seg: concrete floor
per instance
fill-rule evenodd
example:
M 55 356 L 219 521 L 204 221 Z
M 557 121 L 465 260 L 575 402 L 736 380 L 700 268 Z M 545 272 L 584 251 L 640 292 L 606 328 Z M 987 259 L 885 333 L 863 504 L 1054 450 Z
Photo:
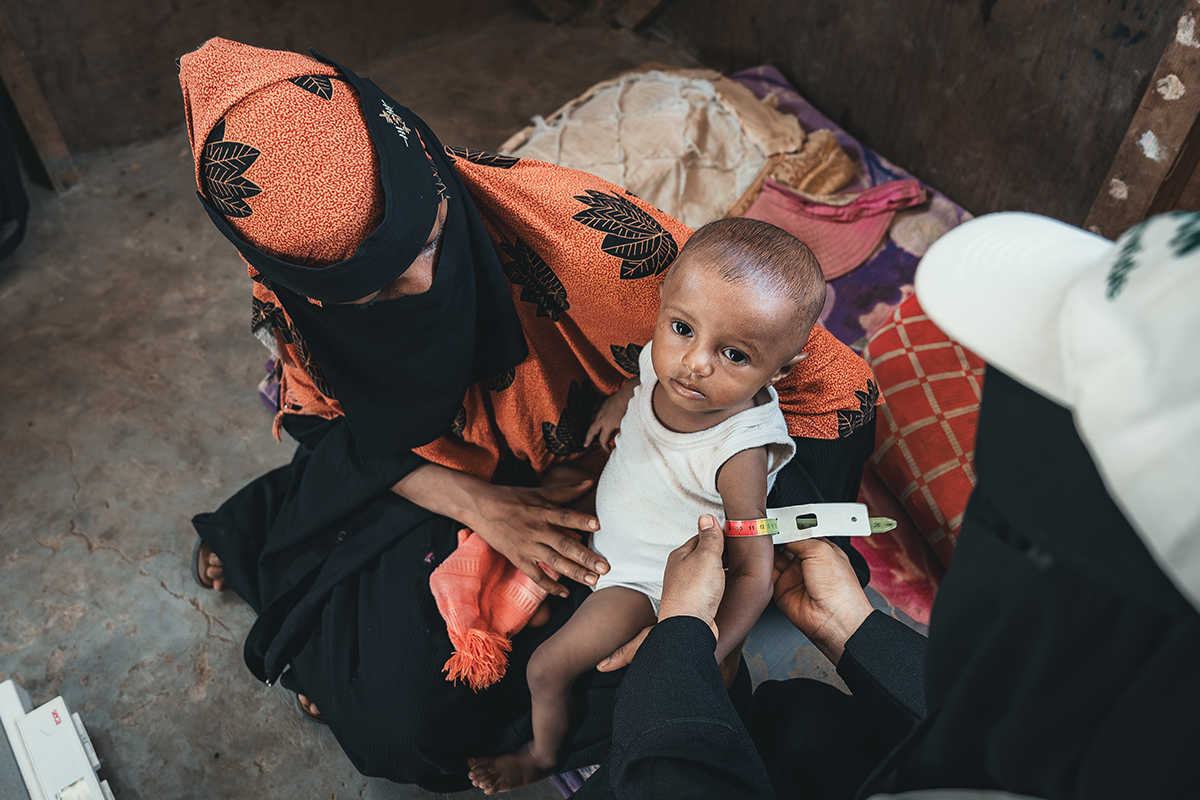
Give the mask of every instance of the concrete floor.
M 241 643 L 254 617 L 239 599 L 201 590 L 191 581 L 187 560 L 195 537 L 189 518 L 213 508 L 250 479 L 288 460 L 293 448 L 270 437 L 271 418 L 254 392 L 267 353 L 250 334 L 250 284 L 231 246 L 212 227 L 194 196 L 191 155 L 181 128 L 180 133 L 115 152 L 86 154 L 78 160 L 84 183 L 62 198 L 34 187 L 28 239 L 0 268 L 0 510 L 0 680 L 11 677 L 28 689 L 39 704 L 60 693 L 84 718 L 118 800 L 173 798 L 425 798 L 431 793 L 358 775 L 327 730 L 301 720 L 284 690 L 263 688 L 242 664 Z M 407 46 L 383 64 L 354 65 L 423 117 L 445 142 L 491 150 L 536 114 L 547 114 L 594 83 L 647 60 L 695 66 L 691 57 L 664 41 L 600 26 L 558 27 L 513 13 L 471 30 Z M 546 782 L 509 796 L 516 798 L 558 798 L 558 791 Z

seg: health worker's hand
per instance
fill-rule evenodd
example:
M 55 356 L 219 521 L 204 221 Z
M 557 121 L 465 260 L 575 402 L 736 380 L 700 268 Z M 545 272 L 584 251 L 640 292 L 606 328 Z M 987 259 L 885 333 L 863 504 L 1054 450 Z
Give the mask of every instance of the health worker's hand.
M 846 642 L 874 610 L 861 587 L 845 551 L 826 539 L 816 538 L 789 543 L 774 556 L 774 597 L 776 604 L 794 626 L 807 636 L 835 665 L 839 662 Z
M 722 559 L 724 540 L 716 519 L 711 515 L 702 515 L 698 521 L 699 533 L 670 554 L 664 574 L 663 588 L 659 611 L 659 621 L 676 616 L 692 616 L 703 620 L 719 640 L 719 632 L 714 620 L 725 590 L 725 575 Z M 644 629 L 634 638 L 596 666 L 602 672 L 612 671 L 628 665 L 653 626 Z

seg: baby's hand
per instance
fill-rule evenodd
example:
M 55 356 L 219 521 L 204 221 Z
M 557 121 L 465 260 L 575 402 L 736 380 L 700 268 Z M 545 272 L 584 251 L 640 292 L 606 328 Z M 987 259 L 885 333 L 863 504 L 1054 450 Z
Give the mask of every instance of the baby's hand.
M 616 435 L 620 432 L 620 423 L 626 411 L 629 402 L 638 383 L 638 378 L 634 377 L 625 383 L 620 390 L 605 399 L 598 409 L 588 430 L 583 444 L 586 449 L 596 440 L 606 452 L 611 452 Z

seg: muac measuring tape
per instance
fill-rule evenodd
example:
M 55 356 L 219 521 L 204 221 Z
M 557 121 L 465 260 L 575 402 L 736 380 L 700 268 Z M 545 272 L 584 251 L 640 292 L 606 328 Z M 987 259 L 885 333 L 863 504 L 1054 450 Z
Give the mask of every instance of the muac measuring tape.
M 726 522 L 725 536 L 732 537 L 770 536 L 776 545 L 812 538 L 839 536 L 863 536 L 890 531 L 897 527 L 897 521 L 886 517 L 870 517 L 866 505 L 859 503 L 813 503 L 768 509 L 766 518 L 751 520 L 731 520 Z

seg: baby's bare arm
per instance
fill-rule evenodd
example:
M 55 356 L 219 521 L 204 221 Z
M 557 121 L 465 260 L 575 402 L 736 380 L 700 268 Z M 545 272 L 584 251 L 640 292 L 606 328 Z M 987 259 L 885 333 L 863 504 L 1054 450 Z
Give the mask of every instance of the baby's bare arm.
M 640 377 L 635 375 L 631 378 L 615 393 L 604 400 L 598 409 L 585 436 L 584 447 L 589 447 L 595 439 L 605 451 L 612 451 L 614 438 L 620 429 L 620 424 L 636 387 L 640 384 Z
M 725 539 L 725 549 L 727 569 L 725 593 L 716 616 L 719 638 L 715 655 L 719 662 L 743 641 L 771 599 L 772 589 L 773 544 L 769 536 Z M 766 513 L 767 450 L 764 446 L 735 454 L 719 469 L 716 486 L 722 498 L 726 520 L 762 519 Z

